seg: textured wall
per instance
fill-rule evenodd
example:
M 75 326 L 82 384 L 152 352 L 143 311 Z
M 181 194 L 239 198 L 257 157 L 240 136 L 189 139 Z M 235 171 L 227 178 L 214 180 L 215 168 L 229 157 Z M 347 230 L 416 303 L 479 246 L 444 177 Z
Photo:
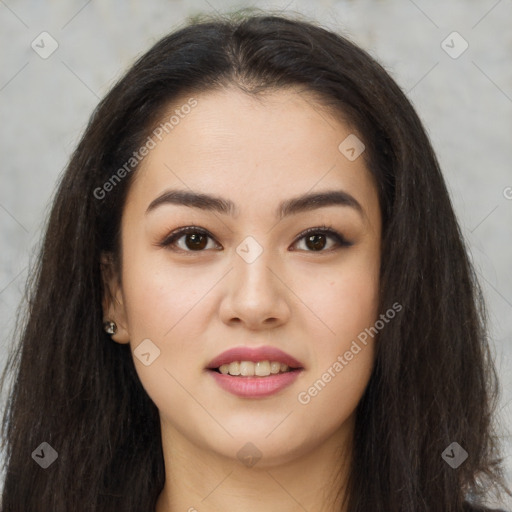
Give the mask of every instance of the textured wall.
M 485 292 L 491 316 L 491 334 L 503 388 L 499 410 L 510 435 L 504 438 L 510 482 L 512 478 L 512 303 L 512 30 L 512 4 L 511 0 L 435 1 L 417 0 L 307 1 L 244 3 L 221 0 L 167 1 L 26 1 L 0 0 L 0 116 L 1 122 L 0 211 L 0 323 L 0 364 L 3 368 L 16 308 L 22 297 L 23 287 L 53 192 L 58 179 L 95 105 L 125 69 L 160 37 L 179 26 L 189 14 L 251 5 L 302 12 L 351 37 L 381 62 L 411 98 L 427 128 L 443 168 L 461 224 Z

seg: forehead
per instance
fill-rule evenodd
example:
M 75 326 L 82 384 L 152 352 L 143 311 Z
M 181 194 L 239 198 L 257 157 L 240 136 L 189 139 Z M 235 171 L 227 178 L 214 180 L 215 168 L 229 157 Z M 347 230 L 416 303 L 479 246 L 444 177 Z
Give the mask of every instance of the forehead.
M 359 196 L 374 196 L 373 180 L 362 157 L 350 162 L 338 147 L 347 137 L 355 135 L 353 129 L 338 116 L 334 117 L 309 93 L 295 89 L 273 91 L 256 98 L 233 87 L 197 94 L 183 95 L 163 112 L 161 126 L 174 115 L 174 122 L 144 159 L 136 173 L 136 179 L 130 190 L 131 195 L 145 195 L 147 203 L 167 188 L 178 188 L 222 195 L 238 196 L 241 205 L 278 197 L 282 199 L 309 191 L 314 188 L 344 187 L 356 191 Z M 180 108 L 195 103 L 193 108 Z
M 185 115 L 181 116 L 177 124 L 170 130 L 174 136 L 174 150 L 182 149 L 190 156 L 194 153 L 228 151 L 233 154 L 255 150 L 262 157 L 269 158 L 271 149 L 280 150 L 276 157 L 283 158 L 283 151 L 291 149 L 298 152 L 300 143 L 307 139 L 310 151 L 329 144 L 333 136 L 340 136 L 340 131 L 354 132 L 346 123 L 341 120 L 341 113 L 335 119 L 311 92 L 301 90 L 296 87 L 266 92 L 257 96 L 247 94 L 233 87 L 193 95 L 197 105 Z M 191 96 L 183 96 L 174 102 L 163 116 L 163 121 L 190 101 Z M 187 142 L 187 146 L 179 144 L 184 140 Z

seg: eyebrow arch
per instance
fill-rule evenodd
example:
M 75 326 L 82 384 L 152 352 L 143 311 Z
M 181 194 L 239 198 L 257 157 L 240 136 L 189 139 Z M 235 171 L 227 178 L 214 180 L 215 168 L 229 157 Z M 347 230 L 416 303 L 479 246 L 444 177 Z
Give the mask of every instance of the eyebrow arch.
M 350 207 L 357 211 L 364 218 L 364 211 L 361 205 L 353 196 L 346 192 L 341 190 L 326 190 L 326 191 L 315 193 L 309 193 L 286 200 L 280 203 L 274 215 L 280 220 L 288 216 L 324 207 L 336 205 Z M 151 202 L 146 211 L 146 214 L 154 210 L 159 206 L 165 204 L 173 204 L 201 209 L 207 211 L 215 211 L 222 214 L 233 216 L 237 216 L 239 212 L 236 206 L 232 201 L 220 197 L 207 194 L 182 190 L 168 190 Z

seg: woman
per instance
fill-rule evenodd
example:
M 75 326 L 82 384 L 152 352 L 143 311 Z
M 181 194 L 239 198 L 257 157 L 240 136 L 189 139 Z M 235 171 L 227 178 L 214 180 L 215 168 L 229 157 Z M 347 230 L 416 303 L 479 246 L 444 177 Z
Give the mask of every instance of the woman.
M 4 438 L 8 453 L 2 511 L 82 511 L 273 510 L 418 512 L 479 510 L 491 482 L 505 488 L 491 418 L 497 394 L 496 374 L 486 343 L 483 304 L 435 155 L 416 113 L 397 85 L 374 59 L 346 39 L 308 22 L 277 16 L 237 16 L 197 21 L 164 38 L 136 62 L 96 109 L 60 183 L 48 224 L 19 345 L 8 367 L 16 378 L 4 420 Z

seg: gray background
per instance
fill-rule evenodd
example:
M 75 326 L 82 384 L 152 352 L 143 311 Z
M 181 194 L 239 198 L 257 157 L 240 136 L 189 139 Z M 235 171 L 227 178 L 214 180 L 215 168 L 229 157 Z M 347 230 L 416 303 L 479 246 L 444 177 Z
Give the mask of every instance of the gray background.
M 380 61 L 408 95 L 425 124 L 445 174 L 455 208 L 484 289 L 490 313 L 492 346 L 500 373 L 502 389 L 499 410 L 509 482 L 512 482 L 512 187 L 512 55 L 512 0 L 450 1 L 396 0 L 331 1 L 231 2 L 224 0 L 163 1 L 29 1 L 0 0 L 0 116 L 1 122 L 0 209 L 0 365 L 2 369 L 11 344 L 16 309 L 21 300 L 28 267 L 34 255 L 55 186 L 97 102 L 137 57 L 164 35 L 180 26 L 187 16 L 201 12 L 223 11 L 245 6 L 302 13 L 351 38 Z M 30 46 L 43 30 L 49 32 L 59 45 L 53 54 L 44 60 Z M 456 30 L 470 46 L 457 59 L 447 54 L 440 44 Z M 452 53 L 462 49 L 462 40 L 447 38 Z

